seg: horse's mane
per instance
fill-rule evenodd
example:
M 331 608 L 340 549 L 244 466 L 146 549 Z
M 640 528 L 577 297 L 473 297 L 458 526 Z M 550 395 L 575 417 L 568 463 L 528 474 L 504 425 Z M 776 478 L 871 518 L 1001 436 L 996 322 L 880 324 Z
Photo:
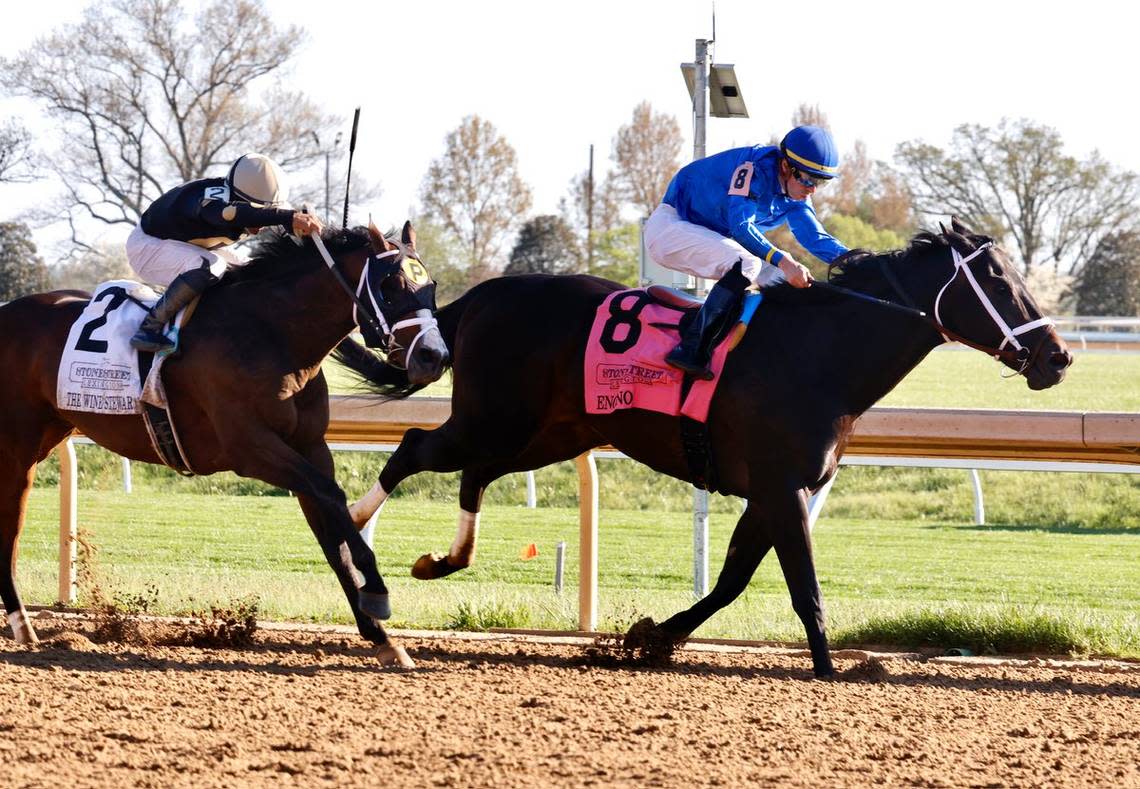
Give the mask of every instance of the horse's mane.
M 295 243 L 292 236 L 281 231 L 277 231 L 258 236 L 247 264 L 229 270 L 224 280 L 229 283 L 287 278 L 326 265 L 313 243 L 307 239 L 300 246 Z M 320 235 L 330 253 L 333 257 L 368 246 L 370 239 L 367 229 L 362 227 L 344 229 L 327 229 Z
M 911 240 L 906 248 L 879 253 L 875 253 L 864 250 L 853 250 L 835 261 L 829 268 L 829 282 L 840 287 L 873 295 L 888 296 L 892 301 L 896 298 L 883 273 L 881 264 L 884 260 L 896 271 L 911 265 L 921 265 L 934 249 L 949 247 L 950 241 L 946 234 L 920 230 Z M 812 303 L 820 301 L 833 301 L 838 297 L 821 289 L 797 289 L 784 284 L 765 290 L 765 297 L 777 302 Z M 964 236 L 976 245 L 990 241 L 990 237 L 969 233 Z

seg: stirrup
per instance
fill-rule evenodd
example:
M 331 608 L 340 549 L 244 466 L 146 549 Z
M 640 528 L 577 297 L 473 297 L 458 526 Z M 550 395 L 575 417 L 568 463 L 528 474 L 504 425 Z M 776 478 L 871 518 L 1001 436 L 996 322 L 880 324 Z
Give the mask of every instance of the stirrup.
M 140 351 L 157 353 L 174 347 L 175 343 L 164 334 L 144 330 L 140 330 L 130 339 L 130 346 Z
M 675 368 L 681 370 L 685 373 L 701 380 L 710 380 L 716 377 L 708 364 L 702 364 L 686 353 L 682 346 L 678 344 L 665 358 L 666 363 Z

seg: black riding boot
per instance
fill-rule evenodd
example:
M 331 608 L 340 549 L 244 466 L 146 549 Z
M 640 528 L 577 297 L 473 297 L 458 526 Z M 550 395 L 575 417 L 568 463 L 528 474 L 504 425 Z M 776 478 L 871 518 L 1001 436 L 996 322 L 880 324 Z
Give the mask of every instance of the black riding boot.
M 163 329 L 167 323 L 174 319 L 178 312 L 208 288 L 219 280 L 207 267 L 185 271 L 173 280 L 157 303 L 153 306 L 143 321 L 138 331 L 130 340 L 131 346 L 142 351 L 158 352 L 172 347 L 175 343 L 165 336 Z
M 702 380 L 710 380 L 715 376 L 709 367 L 713 341 L 727 320 L 731 320 L 742 300 L 744 293 L 750 282 L 741 272 L 741 264 L 739 260 L 711 289 L 697 314 L 682 334 L 681 341 L 665 358 L 668 364 Z

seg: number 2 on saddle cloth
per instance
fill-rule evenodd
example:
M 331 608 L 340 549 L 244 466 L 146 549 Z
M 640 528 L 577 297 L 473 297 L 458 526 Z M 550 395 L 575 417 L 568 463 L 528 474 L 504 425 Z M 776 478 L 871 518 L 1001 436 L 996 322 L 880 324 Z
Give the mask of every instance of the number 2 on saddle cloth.
M 707 419 L 708 410 L 728 353 L 739 341 L 762 299 L 761 293 L 747 293 L 740 318 L 714 349 L 711 361 L 712 381 L 695 380 L 685 392 L 683 373 L 664 362 L 665 355 L 680 341 L 678 327 L 686 308 L 656 300 L 645 288 L 613 292 L 599 305 L 590 333 L 585 355 L 584 393 L 586 413 L 605 414 L 628 408 L 638 408 L 675 416 L 683 415 L 702 423 Z

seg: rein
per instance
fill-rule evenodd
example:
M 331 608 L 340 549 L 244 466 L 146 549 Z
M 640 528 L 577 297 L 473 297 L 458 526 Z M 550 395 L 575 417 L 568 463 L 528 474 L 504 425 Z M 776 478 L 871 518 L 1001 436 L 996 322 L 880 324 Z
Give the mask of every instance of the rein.
M 815 282 L 811 287 L 822 287 L 826 290 L 842 294 L 910 315 L 928 324 L 947 342 L 953 341 L 980 351 L 1018 368 L 1014 374 L 1023 373 L 1036 358 L 1045 341 L 1044 337 L 1031 349 L 1024 346 L 1017 340 L 1017 336 L 1043 326 L 1054 326 L 1054 321 L 1046 316 L 1020 325 L 1012 330 L 997 311 L 978 283 L 967 264 L 993 245 L 988 241 L 964 257 L 951 245 L 955 270 L 939 291 L 935 301 L 935 317 L 931 316 L 919 309 L 903 288 L 889 265 L 887 257 L 879 257 L 879 264 L 884 277 L 904 302 L 906 306 L 824 282 Z M 943 294 L 955 280 L 962 271 L 984 308 L 1004 337 L 1002 343 L 995 348 L 969 339 L 946 327 L 940 316 L 940 301 Z
M 438 324 L 434 316 L 429 315 L 403 319 L 389 325 L 368 281 L 369 268 L 372 262 L 401 254 L 399 249 L 369 256 L 362 270 L 355 291 L 341 273 L 320 237 L 315 234 L 310 236 L 326 264 L 353 303 L 353 319 L 357 326 L 366 323 L 378 337 L 382 338 L 381 349 L 389 355 L 388 364 L 399 369 L 406 369 L 406 362 L 421 339 L 431 330 L 437 328 Z M 407 347 L 402 346 L 396 338 L 397 331 L 410 326 L 419 326 L 420 329 Z M 405 365 L 395 364 L 390 356 L 398 350 L 404 350 Z M 361 296 L 366 293 L 371 304 L 366 303 Z

